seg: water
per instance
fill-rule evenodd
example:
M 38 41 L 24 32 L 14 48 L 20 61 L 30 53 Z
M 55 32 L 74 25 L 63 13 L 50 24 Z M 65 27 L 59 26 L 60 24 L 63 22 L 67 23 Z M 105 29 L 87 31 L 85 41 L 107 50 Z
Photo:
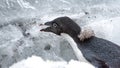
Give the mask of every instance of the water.
M 62 16 L 68 16 L 71 18 L 82 27 L 89 26 L 94 30 L 97 37 L 103 38 L 113 42 L 119 45 L 120 45 L 120 39 L 119 41 L 120 35 L 119 37 L 120 31 L 119 32 L 120 26 L 120 22 L 119 24 L 120 18 L 120 1 L 118 0 L 92 0 L 0 0 L 0 48 L 0 64 L 1 68 L 7 68 L 15 63 L 27 58 L 33 55 L 39 56 L 43 59 L 45 60 L 60 61 L 69 61 L 72 59 L 77 60 L 77 59 L 72 50 L 69 43 L 64 39 L 63 38 L 51 33 L 49 33 L 39 32 L 40 27 L 39 26 L 40 23 L 44 23 L 44 22 L 52 20 L 55 18 Z

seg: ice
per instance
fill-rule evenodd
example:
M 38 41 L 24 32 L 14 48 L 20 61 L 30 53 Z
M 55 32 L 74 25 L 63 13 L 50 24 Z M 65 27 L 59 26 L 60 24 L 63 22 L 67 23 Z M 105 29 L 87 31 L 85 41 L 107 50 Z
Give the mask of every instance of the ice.
M 32 6 L 31 6 L 29 2 L 25 2 L 24 0 L 17 0 L 17 1 L 22 8 L 30 8 L 34 10 L 36 10 L 36 8 Z
M 17 27 L 12 25 L 7 25 L 9 26 L 2 27 L 0 30 L 0 42 L 1 40 L 0 44 L 1 46 L 0 47 L 2 47 L 10 42 L 16 41 L 22 37 L 23 37 L 22 33 L 21 32 Z
M 64 39 L 63 38 L 52 33 L 42 32 L 40 32 L 40 28 L 42 28 L 38 25 L 40 24 L 38 20 L 34 19 L 28 19 L 28 20 L 23 19 L 20 19 L 16 20 L 10 21 L 10 24 L 2 25 L 0 32 L 1 34 L 0 38 L 1 42 L 0 47 L 0 63 L 2 68 L 6 68 L 7 66 L 7 68 L 12 65 L 12 64 L 20 61 L 30 56 L 35 55 L 42 57 L 42 59 L 48 60 L 52 60 L 56 61 L 60 60 L 64 60 L 68 61 L 72 59 L 76 59 L 77 60 L 76 56 L 75 56 L 73 51 L 72 48 L 71 48 L 69 43 Z
M 96 36 L 102 38 L 106 39 L 120 45 L 119 35 L 120 33 L 119 28 L 120 30 L 120 22 L 119 24 L 120 18 L 120 0 L 115 0 L 117 1 L 111 0 L 0 0 L 0 68 L 7 68 L 11 66 L 15 66 L 13 64 L 19 62 L 17 63 L 27 60 L 26 58 L 31 57 L 31 61 L 32 59 L 31 55 L 35 55 L 39 57 L 41 64 L 44 63 L 49 65 L 49 62 L 45 61 L 47 60 L 51 61 L 50 64 L 53 63 L 59 63 L 61 67 L 62 66 L 64 67 L 67 65 L 69 68 L 73 66 L 77 66 L 79 67 L 83 65 L 82 62 L 76 61 L 78 60 L 75 55 L 70 45 L 70 43 L 62 37 L 56 35 L 52 33 L 46 32 L 40 32 L 41 27 L 39 25 L 48 21 L 50 21 L 58 17 L 64 16 L 68 16 L 73 19 L 76 23 L 82 27 L 89 26 L 94 30 Z M 70 60 L 74 60 L 75 61 L 70 61 Z

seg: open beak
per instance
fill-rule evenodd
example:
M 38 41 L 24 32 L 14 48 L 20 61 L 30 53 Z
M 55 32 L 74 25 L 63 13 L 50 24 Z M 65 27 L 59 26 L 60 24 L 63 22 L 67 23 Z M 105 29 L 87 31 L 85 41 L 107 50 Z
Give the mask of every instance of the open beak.
M 40 31 L 45 31 L 47 27 L 50 27 L 44 24 L 40 24 L 39 27 L 40 25 Z

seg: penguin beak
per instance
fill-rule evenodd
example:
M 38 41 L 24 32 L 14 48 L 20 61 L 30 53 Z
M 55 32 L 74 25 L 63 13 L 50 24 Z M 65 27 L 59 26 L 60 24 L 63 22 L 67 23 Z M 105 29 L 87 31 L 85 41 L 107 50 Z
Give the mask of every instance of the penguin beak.
M 40 31 L 46 31 L 47 28 L 50 27 L 50 26 L 43 24 L 38 25 L 40 26 Z

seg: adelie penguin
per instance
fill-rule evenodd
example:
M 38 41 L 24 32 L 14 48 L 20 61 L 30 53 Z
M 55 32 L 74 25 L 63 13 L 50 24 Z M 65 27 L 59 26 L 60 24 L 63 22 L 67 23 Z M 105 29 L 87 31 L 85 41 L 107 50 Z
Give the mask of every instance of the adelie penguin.
M 81 61 L 83 60 L 88 62 L 95 66 L 97 68 L 120 68 L 120 47 L 117 45 L 107 40 L 101 38 L 95 37 L 93 32 L 88 30 L 85 32 L 83 31 L 82 33 L 82 30 L 73 20 L 68 17 L 64 16 L 66 17 L 60 17 L 53 20 L 54 21 L 46 22 L 44 25 L 50 26 L 49 27 L 42 29 L 39 31 L 51 32 L 61 36 L 64 32 L 64 36 L 62 37 L 67 37 L 66 39 L 70 42 L 73 49 L 78 59 Z M 79 56 L 81 55 L 84 57 Z M 76 43 L 71 43 L 74 42 Z

